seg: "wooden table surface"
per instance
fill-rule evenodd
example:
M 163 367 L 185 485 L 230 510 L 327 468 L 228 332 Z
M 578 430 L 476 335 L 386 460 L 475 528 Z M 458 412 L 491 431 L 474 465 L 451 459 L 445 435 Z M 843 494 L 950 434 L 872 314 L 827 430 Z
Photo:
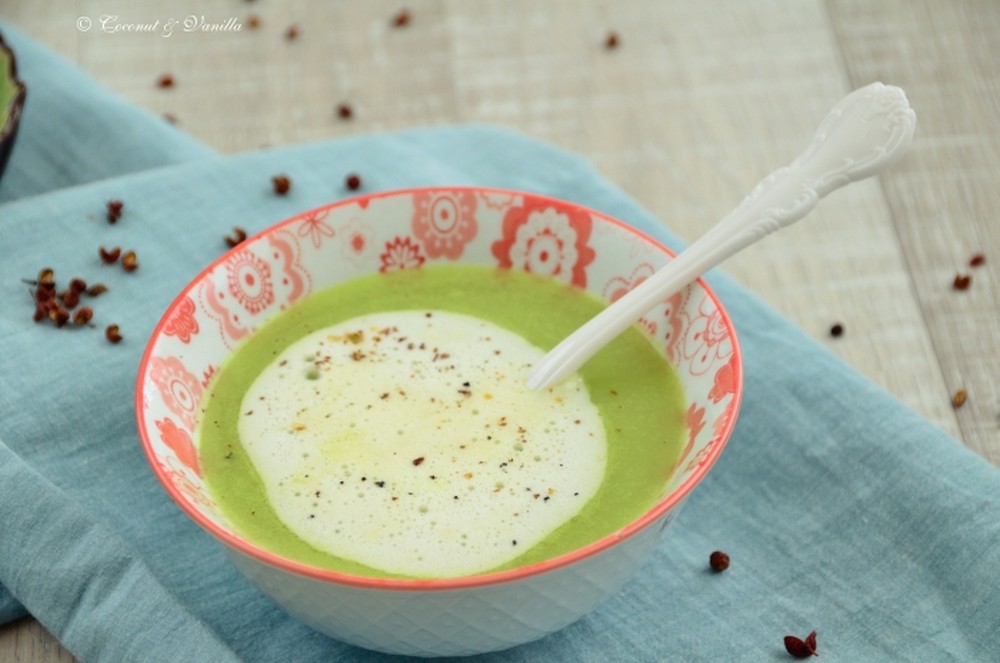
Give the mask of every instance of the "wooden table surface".
M 737 203 L 760 178 L 798 155 L 829 108 L 850 90 L 876 80 L 903 87 L 919 117 L 912 151 L 888 173 L 832 194 L 807 220 L 769 238 L 725 264 L 729 273 L 836 354 L 988 461 L 1000 467 L 1000 129 L 1000 3 L 995 0 L 763 0 L 491 1 L 413 0 L 405 26 L 393 24 L 404 5 L 396 1 L 338 2 L 212 0 L 163 3 L 153 0 L 4 1 L 3 16 L 139 106 L 174 117 L 182 128 L 222 153 L 419 126 L 473 122 L 503 125 L 579 153 L 682 237 L 693 240 Z M 0 661 L 41 662 L 74 660 L 37 622 L 26 619 L 0 629 Z M 104 32 L 101 16 L 106 26 L 160 22 L 158 33 Z M 183 31 L 188 15 L 224 28 L 215 32 Z M 956 274 L 973 277 L 966 291 L 952 287 Z M 164 72 L 174 76 L 172 88 L 156 85 Z M 353 108 L 350 120 L 337 115 L 340 102 Z M 951 398 L 962 389 L 968 400 L 956 409 Z M 845 327 L 841 338 L 829 335 L 835 322 Z M 983 266 L 969 266 L 974 254 L 986 257 Z M 171 19 L 177 20 L 170 37 L 161 32 Z M 77 27 L 80 16 L 91 20 L 89 31 Z

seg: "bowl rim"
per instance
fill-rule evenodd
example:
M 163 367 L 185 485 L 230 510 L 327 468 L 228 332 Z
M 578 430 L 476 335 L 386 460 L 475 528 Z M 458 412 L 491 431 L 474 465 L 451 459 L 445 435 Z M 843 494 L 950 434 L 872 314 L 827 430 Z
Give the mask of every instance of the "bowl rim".
M 198 525 L 227 546 L 256 561 L 301 576 L 338 585 L 389 591 L 441 591 L 465 589 L 517 581 L 572 565 L 604 551 L 642 531 L 679 506 L 705 476 L 723 452 L 737 421 L 743 397 L 743 376 L 742 355 L 732 320 L 714 291 L 700 277 L 696 281 L 722 314 L 732 342 L 735 389 L 731 406 L 732 414 L 708 454 L 688 478 L 640 516 L 621 528 L 591 543 L 558 556 L 512 569 L 457 577 L 416 579 L 362 576 L 317 567 L 290 559 L 262 548 L 217 524 L 202 514 L 172 482 L 154 453 L 143 415 L 144 383 L 156 341 L 160 338 L 171 314 L 199 283 L 228 259 L 236 247 L 224 253 L 199 272 L 170 303 L 151 334 L 139 363 L 135 394 L 135 410 L 140 440 L 148 462 L 160 484 L 175 503 Z M 527 191 L 475 185 L 432 185 L 379 191 L 346 198 L 294 214 L 250 236 L 245 243 L 260 239 L 310 214 L 361 203 L 365 206 L 374 200 L 424 192 L 447 191 L 523 196 L 596 215 L 673 257 L 677 253 L 644 232 L 606 213 L 552 196 Z
M 4 39 L 0 32 L 0 50 L 8 55 L 8 71 L 4 72 L 17 90 L 7 109 L 7 118 L 5 123 L 0 126 L 0 143 L 9 139 L 16 131 L 26 96 L 27 86 L 22 80 L 18 78 L 16 58 L 14 51 Z

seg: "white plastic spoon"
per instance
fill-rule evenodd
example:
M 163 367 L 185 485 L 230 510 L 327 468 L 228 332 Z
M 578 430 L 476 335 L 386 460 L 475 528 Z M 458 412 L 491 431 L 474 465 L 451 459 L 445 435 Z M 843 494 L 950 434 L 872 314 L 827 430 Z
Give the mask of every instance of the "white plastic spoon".
M 561 380 L 576 370 L 598 351 L 653 307 L 727 258 L 771 233 L 804 217 L 827 194 L 847 184 L 876 174 L 892 164 L 906 152 L 914 133 L 916 118 L 902 89 L 876 82 L 852 92 L 837 104 L 824 119 L 807 149 L 789 165 L 774 172 L 762 180 L 742 203 L 705 234 L 649 278 L 579 328 L 549 352 L 532 368 L 527 381 L 529 388 L 542 389 Z

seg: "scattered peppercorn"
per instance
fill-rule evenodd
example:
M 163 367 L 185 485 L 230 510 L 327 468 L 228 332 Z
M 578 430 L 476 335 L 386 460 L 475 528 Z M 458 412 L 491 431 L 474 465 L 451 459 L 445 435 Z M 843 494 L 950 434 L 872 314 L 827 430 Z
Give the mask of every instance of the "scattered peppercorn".
M 971 275 L 956 275 L 953 282 L 953 289 L 963 291 L 968 289 L 971 284 Z
M 122 268 L 127 272 L 134 272 L 139 266 L 136 252 L 134 250 L 130 250 L 123 255 L 121 260 Z
M 73 320 L 76 325 L 81 326 L 90 322 L 93 316 L 93 311 L 90 307 L 84 306 L 79 309 L 74 313 Z
M 960 389 L 954 393 L 951 400 L 953 408 L 957 409 L 963 406 L 967 399 L 968 395 L 967 391 L 964 389 Z
M 298 38 L 299 34 L 299 27 L 294 24 L 288 27 L 285 32 L 285 36 L 287 40 L 292 41 Z
M 107 265 L 114 264 L 119 258 L 121 254 L 121 247 L 115 247 L 111 250 L 107 250 L 103 246 L 99 248 L 99 255 L 102 262 Z
M 350 119 L 353 115 L 353 109 L 351 105 L 345 102 L 343 102 L 337 105 L 337 112 L 338 116 L 342 119 Z
M 359 189 L 361 185 L 361 181 L 360 177 L 356 174 L 351 174 L 346 177 L 345 182 L 346 187 L 350 190 L 354 191 Z
M 92 285 L 88 288 L 86 292 L 88 296 L 95 297 L 107 292 L 108 288 L 105 284 L 101 283 L 97 283 Z
M 840 323 L 836 323 L 830 327 L 830 335 L 835 338 L 838 338 L 843 335 L 844 331 L 844 326 Z
M 421 456 L 416 458 L 412 461 L 413 466 L 418 466 L 422 464 L 424 462 L 425 458 Z
M 60 293 L 58 297 L 62 304 L 69 309 L 73 309 L 79 304 L 80 298 L 80 293 L 72 290 L 67 290 Z
M 981 253 L 977 253 L 972 256 L 969 262 L 970 267 L 977 267 L 983 265 L 985 262 L 985 255 Z
M 84 280 L 79 278 L 75 278 L 70 281 L 69 287 L 70 291 L 76 292 L 78 294 L 82 293 L 86 291 L 88 286 Z
M 405 8 L 401 9 L 394 15 L 392 23 L 394 27 L 400 28 L 409 25 L 411 20 L 411 14 L 409 10 Z
M 49 318 L 55 323 L 56 327 L 62 327 L 68 322 L 70 315 L 66 309 L 58 306 L 49 308 Z
M 273 191 L 278 195 L 286 195 L 289 191 L 291 187 L 291 179 L 285 175 L 280 175 L 272 177 Z
M 38 272 L 37 285 L 49 288 L 54 288 L 55 283 L 54 270 L 51 268 L 44 268 Z
M 106 203 L 107 213 L 106 217 L 108 222 L 113 225 L 122 217 L 123 203 L 121 200 L 110 200 Z
M 605 42 L 605 47 L 610 50 L 611 49 L 615 49 L 619 44 L 619 38 L 617 33 L 613 31 L 610 31 L 607 36 Z
M 119 325 L 115 324 L 111 324 L 106 327 L 105 334 L 106 339 L 113 344 L 117 344 L 123 340 L 123 336 L 121 335 Z
M 168 73 L 164 73 L 159 76 L 157 80 L 158 87 L 163 88 L 169 88 L 173 87 L 175 82 L 173 76 Z
M 818 656 L 817 647 L 816 632 L 812 631 L 804 640 L 792 635 L 785 636 L 784 643 L 786 651 L 792 656 L 796 658 L 807 658 L 811 656 Z
M 240 227 L 236 226 L 233 229 L 233 234 L 229 236 L 225 236 L 224 239 L 225 243 L 231 248 L 236 246 L 245 240 L 247 236 L 246 231 Z
M 709 559 L 710 565 L 713 571 L 720 572 L 725 571 L 730 566 L 730 558 L 728 554 L 722 551 L 716 551 L 712 552 Z

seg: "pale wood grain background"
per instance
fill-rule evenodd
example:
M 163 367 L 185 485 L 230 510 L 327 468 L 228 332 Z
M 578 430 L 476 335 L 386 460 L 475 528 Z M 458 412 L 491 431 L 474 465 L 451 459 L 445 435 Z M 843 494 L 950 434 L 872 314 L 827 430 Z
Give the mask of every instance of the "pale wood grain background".
M 795 157 L 829 108 L 847 92 L 877 79 L 904 87 L 918 115 L 917 137 L 908 157 L 888 174 L 835 193 L 804 222 L 783 231 L 727 263 L 725 270 L 861 372 L 990 462 L 1000 466 L 1000 267 L 1000 129 L 1000 3 L 995 0 L 760 0 L 539 2 L 530 0 L 463 2 L 459 0 L 336 2 L 215 0 L 162 3 L 151 0 L 1 0 L 2 15 L 138 105 L 175 116 L 183 128 L 222 153 L 416 126 L 466 122 L 499 123 L 579 153 L 680 235 L 692 240 L 728 211 L 767 173 Z M 0 661 L 47 662 L 73 659 L 43 628 L 31 619 L 0 629 Z M 107 34 L 98 29 L 101 15 L 118 15 L 120 23 L 147 23 L 195 15 L 220 24 L 233 17 L 244 25 L 240 32 L 152 34 Z M 971 289 L 957 293 L 951 283 L 957 273 L 973 275 Z M 410 25 L 395 29 L 391 18 L 406 5 L 412 14 Z M 341 120 L 334 109 L 343 100 L 353 105 L 354 118 Z M 156 78 L 169 71 L 177 84 L 168 90 L 155 86 Z M 951 395 L 961 388 L 969 393 L 964 407 L 952 408 Z M 96 21 L 88 33 L 74 27 L 80 15 Z M 847 332 L 836 340 L 828 335 L 832 323 L 842 322 Z M 972 270 L 967 261 L 981 251 L 987 264 Z M 604 47 L 609 30 L 619 34 L 618 49 Z M 299 38 L 289 41 L 284 33 L 294 23 Z M 249 28 L 252 13 L 261 25 Z

